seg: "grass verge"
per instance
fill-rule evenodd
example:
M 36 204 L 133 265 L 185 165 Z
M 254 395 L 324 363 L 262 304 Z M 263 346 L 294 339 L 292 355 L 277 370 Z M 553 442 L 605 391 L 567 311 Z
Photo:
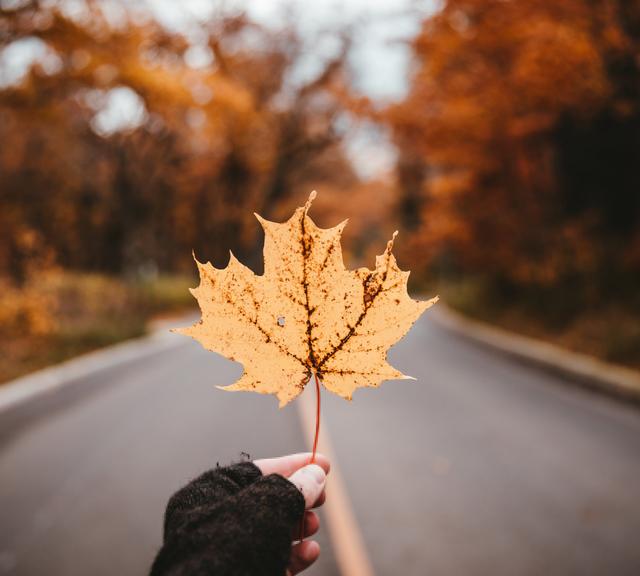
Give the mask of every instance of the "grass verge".
M 125 280 L 102 275 L 55 271 L 46 273 L 18 288 L 0 281 L 2 296 L 0 300 L 0 384 L 38 369 L 105 346 L 143 335 L 150 320 L 156 317 L 194 308 L 194 301 L 187 289 L 196 283 L 191 277 L 166 276 L 151 280 Z
M 640 313 L 637 302 L 622 300 L 603 301 L 591 306 L 575 306 L 570 295 L 532 293 L 511 295 L 507 298 L 500 296 L 485 283 L 477 279 L 467 279 L 463 281 L 439 283 L 438 292 L 452 308 L 468 316 L 520 334 L 556 344 L 570 350 L 590 355 L 606 361 L 640 369 Z

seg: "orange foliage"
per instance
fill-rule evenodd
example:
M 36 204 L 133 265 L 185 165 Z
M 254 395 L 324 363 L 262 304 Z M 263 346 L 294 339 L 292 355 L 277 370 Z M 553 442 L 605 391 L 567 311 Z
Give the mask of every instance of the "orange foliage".
M 440 11 L 426 20 L 413 44 L 415 66 L 407 99 L 386 112 L 401 153 L 400 170 L 401 203 L 416 232 L 412 253 L 423 255 L 425 267 L 478 272 L 517 284 L 549 286 L 577 278 L 587 278 L 615 267 L 625 269 L 632 260 L 630 251 L 640 237 L 640 65 L 640 2 L 623 0 L 565 0 L 558 2 L 535 0 L 447 0 Z
M 190 39 L 125 11 L 125 18 L 116 24 L 109 21 L 98 2 L 87 2 L 88 14 L 70 15 L 52 3 L 27 3 L 0 9 L 0 51 L 25 40 L 45 46 L 55 66 L 36 65 L 17 83 L 0 85 L 0 142 L 11 144 L 0 147 L 0 274 L 24 283 L 34 251 L 52 253 L 60 266 L 120 273 L 150 269 L 191 269 L 190 250 L 219 262 L 225 261 L 229 246 L 240 256 L 254 249 L 257 230 L 247 206 L 268 216 L 296 192 L 309 193 L 308 178 L 332 182 L 336 173 L 319 168 L 327 157 L 341 158 L 340 137 L 334 129 L 334 119 L 341 110 L 346 87 L 342 70 L 347 45 L 308 82 L 289 87 L 289 76 L 307 47 L 293 29 L 272 30 L 258 26 L 242 14 L 219 17 L 198 29 L 198 50 L 211 55 L 211 62 L 197 67 L 189 65 Z M 102 116 L 116 94 L 125 95 L 138 109 L 133 123 L 112 130 Z M 22 239 L 31 235 L 39 239 L 28 249 Z

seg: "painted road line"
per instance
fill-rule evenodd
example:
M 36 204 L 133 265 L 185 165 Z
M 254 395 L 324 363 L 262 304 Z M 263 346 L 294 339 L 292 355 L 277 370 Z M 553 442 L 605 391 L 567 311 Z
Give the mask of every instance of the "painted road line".
M 373 576 L 374 572 L 348 496 L 332 446 L 325 422 L 321 422 L 318 451 L 328 457 L 331 462 L 331 471 L 328 479 L 327 498 L 323 508 L 327 519 L 330 539 L 332 544 L 340 572 L 342 576 Z M 315 426 L 315 391 L 313 385 L 308 385 L 303 393 L 296 403 L 301 422 L 309 447 L 313 445 Z

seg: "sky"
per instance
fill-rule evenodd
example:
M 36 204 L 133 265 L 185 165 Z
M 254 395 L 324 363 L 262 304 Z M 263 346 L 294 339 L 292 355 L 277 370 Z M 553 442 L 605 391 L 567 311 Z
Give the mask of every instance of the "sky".
M 437 0 L 316 0 L 222 0 L 215 2 L 208 0 L 146 0 L 158 20 L 169 28 L 184 29 L 189 27 L 191 21 L 206 18 L 219 9 L 244 9 L 257 20 L 266 24 L 276 26 L 283 20 L 284 9 L 291 7 L 297 15 L 296 21 L 303 32 L 313 36 L 345 24 L 356 22 L 360 24 L 355 48 L 351 62 L 358 88 L 373 98 L 387 100 L 400 98 L 405 93 L 409 53 L 406 42 L 418 32 L 421 18 L 433 12 L 437 6 Z

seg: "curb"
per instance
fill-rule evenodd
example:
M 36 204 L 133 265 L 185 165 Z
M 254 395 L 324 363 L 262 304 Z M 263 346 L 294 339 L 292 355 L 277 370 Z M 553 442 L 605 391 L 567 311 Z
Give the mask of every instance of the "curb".
M 560 376 L 574 383 L 629 401 L 640 404 L 640 372 L 621 366 L 609 363 L 584 354 L 573 352 L 556 345 L 513 333 L 466 317 L 448 307 L 442 302 L 433 311 L 429 317 L 442 327 L 467 339 L 516 359 L 521 362 L 537 367 Z
M 77 383 L 90 374 L 114 367 L 176 347 L 183 343 L 183 339 L 168 332 L 169 326 L 175 325 L 176 320 L 166 322 L 156 322 L 151 327 L 151 333 L 141 337 L 125 341 L 93 351 L 26 375 L 0 385 L 0 416 L 9 411 L 30 401 L 55 392 L 71 384 Z M 191 318 L 181 317 L 178 322 Z

